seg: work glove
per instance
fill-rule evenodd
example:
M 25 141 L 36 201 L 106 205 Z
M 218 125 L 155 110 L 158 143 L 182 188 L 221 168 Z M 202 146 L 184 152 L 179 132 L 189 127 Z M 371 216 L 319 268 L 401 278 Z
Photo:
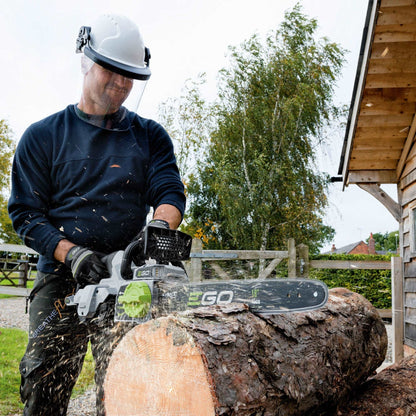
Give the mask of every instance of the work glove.
M 110 277 L 107 267 L 102 261 L 103 255 L 81 246 L 74 246 L 68 252 L 65 259 L 65 265 L 71 269 L 74 278 L 81 287 L 91 284 L 96 284 L 102 279 Z

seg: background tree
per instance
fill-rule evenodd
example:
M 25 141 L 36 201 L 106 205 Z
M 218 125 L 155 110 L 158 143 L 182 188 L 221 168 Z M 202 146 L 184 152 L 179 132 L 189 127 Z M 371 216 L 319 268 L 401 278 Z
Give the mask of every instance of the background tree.
M 295 238 L 297 243 L 307 243 L 313 253 L 333 238 L 334 230 L 323 224 L 322 218 L 327 204 L 326 192 L 329 178 L 318 171 L 314 163 L 323 128 L 339 114 L 332 102 L 334 84 L 342 68 L 344 50 L 325 39 L 315 40 L 317 21 L 302 14 L 300 4 L 296 6 L 286 14 L 283 23 L 262 42 L 258 35 L 253 36 L 239 47 L 230 48 L 230 66 L 220 72 L 218 102 L 210 109 L 217 124 L 211 132 L 206 159 L 198 165 L 197 173 L 190 176 L 188 189 L 189 199 L 189 213 L 188 230 L 199 231 L 208 247 L 267 250 L 284 248 L 289 237 Z
M 375 241 L 375 247 L 376 251 L 383 251 L 392 253 L 396 253 L 399 246 L 399 230 L 395 231 L 382 233 L 376 233 L 372 235 Z M 368 245 L 369 238 L 366 239 Z
M 10 188 L 10 174 L 12 158 L 15 148 L 14 142 L 11 137 L 11 132 L 9 127 L 5 120 L 0 120 L 0 241 L 8 243 L 16 243 L 21 244 L 21 240 L 17 236 L 12 227 L 11 221 L 8 215 L 7 206 L 8 199 Z
M 206 74 L 203 73 L 198 75 L 197 80 L 187 80 L 179 98 L 171 98 L 160 104 L 158 110 L 159 120 L 172 138 L 174 143 L 176 157 L 181 176 L 186 185 L 189 177 L 196 169 L 196 161 L 203 158 L 205 148 L 209 140 L 209 136 L 210 126 L 212 122 L 209 107 L 206 102 L 202 97 L 200 89 L 206 82 Z

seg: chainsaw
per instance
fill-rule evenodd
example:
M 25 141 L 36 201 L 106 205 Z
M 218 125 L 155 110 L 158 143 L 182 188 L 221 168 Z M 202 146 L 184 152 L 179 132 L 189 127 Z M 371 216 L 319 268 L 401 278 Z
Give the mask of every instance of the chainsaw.
M 191 255 L 192 237 L 180 231 L 147 225 L 143 237 L 130 243 L 125 250 L 115 252 L 103 258 L 109 272 L 110 277 L 102 279 L 99 283 L 86 286 L 77 290 L 75 294 L 66 299 L 67 305 L 77 306 L 77 311 L 81 321 L 93 318 L 101 305 L 107 302 L 114 302 L 114 320 L 139 324 L 159 316 L 200 307 L 218 305 L 227 305 L 235 302 L 246 304 L 253 313 L 270 315 L 278 313 L 306 311 L 322 307 L 328 299 L 328 289 L 323 282 L 313 279 L 287 278 L 221 280 L 207 280 L 199 282 L 190 282 L 182 262 L 189 259 Z

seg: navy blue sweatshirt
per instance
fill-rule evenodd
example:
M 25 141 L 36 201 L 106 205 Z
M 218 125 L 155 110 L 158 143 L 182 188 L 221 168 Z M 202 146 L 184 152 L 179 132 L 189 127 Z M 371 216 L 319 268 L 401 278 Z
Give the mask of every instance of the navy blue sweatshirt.
M 173 205 L 183 214 L 185 206 L 184 190 L 178 171 L 171 141 L 165 130 L 155 121 L 142 118 L 129 111 L 124 121 L 125 128 L 117 131 L 100 128 L 81 119 L 75 111 L 74 105 L 69 105 L 66 109 L 32 125 L 25 131 L 17 147 L 12 170 L 12 190 L 9 202 L 9 213 L 16 231 L 26 244 L 41 254 L 37 268 L 44 273 L 56 272 L 63 267 L 54 258 L 54 251 L 59 241 L 65 238 L 77 244 L 105 253 L 123 249 L 143 227 L 150 206 L 156 208 L 163 203 Z

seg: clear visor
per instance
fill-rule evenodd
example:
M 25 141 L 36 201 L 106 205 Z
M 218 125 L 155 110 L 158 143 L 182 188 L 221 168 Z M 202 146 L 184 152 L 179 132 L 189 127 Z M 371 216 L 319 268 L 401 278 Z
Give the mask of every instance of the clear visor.
M 133 112 L 137 112 L 139 107 L 142 96 L 148 80 L 138 80 L 126 77 L 106 69 L 95 63 L 83 54 L 81 64 L 82 72 L 86 77 L 83 83 L 87 82 L 88 88 L 84 91 L 84 95 L 88 94 L 88 97 L 84 97 L 92 100 L 94 104 L 94 108 L 98 108 L 98 112 L 102 115 L 113 114 L 122 106 Z
M 130 111 L 135 112 L 137 113 L 145 88 L 147 84 L 147 80 L 132 80 L 133 84 L 132 88 L 130 92 L 125 100 L 122 105 L 128 109 Z

